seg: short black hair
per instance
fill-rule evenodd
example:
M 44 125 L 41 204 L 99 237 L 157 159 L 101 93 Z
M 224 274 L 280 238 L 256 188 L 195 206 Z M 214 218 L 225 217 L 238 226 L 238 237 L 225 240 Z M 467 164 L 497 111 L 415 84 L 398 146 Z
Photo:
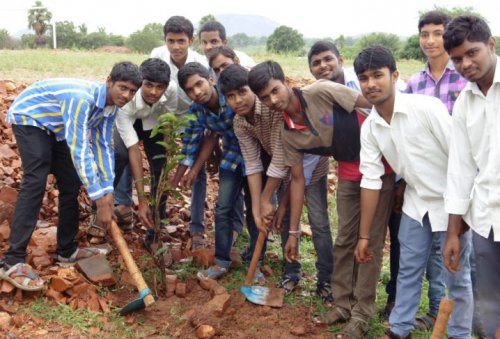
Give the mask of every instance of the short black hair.
M 163 28 L 164 36 L 165 38 L 168 33 L 186 33 L 189 39 L 193 38 L 194 28 L 192 22 L 183 16 L 171 16 L 166 22 Z
M 270 80 L 275 79 L 280 81 L 285 82 L 285 76 L 283 71 L 281 67 L 277 62 L 270 60 L 263 62 L 258 64 L 251 69 L 248 76 L 248 83 L 252 91 L 256 94 L 260 93 L 268 84 Z
M 425 13 L 421 15 L 421 16 L 418 23 L 418 29 L 419 33 L 420 33 L 423 26 L 430 24 L 439 25 L 443 25 L 445 28 L 448 23 L 449 23 L 450 19 L 451 19 L 449 15 L 443 12 L 434 10 Z
M 222 55 L 231 59 L 234 61 L 235 60 L 237 56 L 233 49 L 230 48 L 225 46 L 220 46 L 222 47 L 218 47 L 211 50 L 207 53 L 207 59 L 208 57 L 210 68 L 212 65 L 212 63 L 215 58 L 222 54 Z
M 165 84 L 167 86 L 169 85 L 171 72 L 169 66 L 166 62 L 161 59 L 157 58 L 149 58 L 142 62 L 140 66 L 140 70 L 143 80 L 147 80 L 153 82 Z
M 200 63 L 196 62 L 189 62 L 184 65 L 179 71 L 177 75 L 178 79 L 178 82 L 181 88 L 184 90 L 185 85 L 189 77 L 196 74 L 203 78 L 208 79 L 209 77 L 209 72 L 207 68 Z
M 311 65 L 311 61 L 312 57 L 316 55 L 326 51 L 330 51 L 335 54 L 338 59 L 340 56 L 340 54 L 338 49 L 335 44 L 329 41 L 325 40 L 321 40 L 316 42 L 311 46 L 311 47 L 308 53 L 308 64 Z
M 248 70 L 240 65 L 234 64 L 230 65 L 222 71 L 219 77 L 218 82 L 219 88 L 224 95 L 228 92 L 233 90 L 237 90 L 243 87 L 248 85 Z
M 477 16 L 468 15 L 466 16 L 459 16 L 450 21 L 446 27 L 445 32 L 443 37 L 444 41 L 444 47 L 447 52 L 450 53 L 451 49 L 461 45 L 466 40 L 470 42 L 482 42 L 487 44 L 491 36 L 492 36 L 491 31 L 487 23 L 481 18 Z
M 379 69 L 387 67 L 391 73 L 397 71 L 395 59 L 391 51 L 385 47 L 381 45 L 373 45 L 373 46 L 363 49 L 357 56 L 354 62 L 354 68 L 357 75 L 358 75 L 370 69 Z
M 114 64 L 109 76 L 112 82 L 122 81 L 127 82 L 132 82 L 135 86 L 140 87 L 142 83 L 142 77 L 138 66 L 132 62 L 126 61 L 125 61 Z
M 225 28 L 220 22 L 216 21 L 209 21 L 202 25 L 200 29 L 198 34 L 200 39 L 201 39 L 201 33 L 204 32 L 208 32 L 217 31 L 219 32 L 219 36 L 221 40 L 225 40 L 226 38 L 226 32 Z

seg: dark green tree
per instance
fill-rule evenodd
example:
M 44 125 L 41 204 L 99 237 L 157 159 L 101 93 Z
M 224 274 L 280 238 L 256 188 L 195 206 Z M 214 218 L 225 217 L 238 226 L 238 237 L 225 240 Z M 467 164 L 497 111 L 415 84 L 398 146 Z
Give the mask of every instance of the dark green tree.
M 162 37 L 163 35 L 163 25 L 158 23 L 148 23 L 142 30 L 132 33 L 127 40 L 126 45 L 133 51 L 146 54 L 150 53 L 152 49 L 159 46 L 164 44 Z
M 253 37 L 251 37 L 244 33 L 237 33 L 232 36 L 227 40 L 229 40 L 229 44 L 231 48 L 239 48 L 246 47 L 251 45 L 256 44 L 256 39 Z
M 427 59 L 426 58 L 422 51 L 420 47 L 419 40 L 419 36 L 420 35 L 416 34 L 409 37 L 404 46 L 400 51 L 399 56 L 399 58 L 404 59 L 412 59 L 425 61 Z
M 282 25 L 276 28 L 274 32 L 268 37 L 266 45 L 268 52 L 283 54 L 292 53 L 304 53 L 303 49 L 305 45 L 303 35 L 296 30 L 290 27 Z
M 390 33 L 370 33 L 362 38 L 355 44 L 355 48 L 356 54 L 362 50 L 368 47 L 375 45 L 382 45 L 389 49 L 397 57 L 400 47 L 401 43 L 399 38 L 397 35 Z
M 37 46 L 41 46 L 45 45 L 47 41 L 46 37 L 46 33 L 49 27 L 49 24 L 52 17 L 52 13 L 43 5 L 41 1 L 36 1 L 33 7 L 28 10 L 28 28 L 35 30 L 36 39 L 35 41 Z

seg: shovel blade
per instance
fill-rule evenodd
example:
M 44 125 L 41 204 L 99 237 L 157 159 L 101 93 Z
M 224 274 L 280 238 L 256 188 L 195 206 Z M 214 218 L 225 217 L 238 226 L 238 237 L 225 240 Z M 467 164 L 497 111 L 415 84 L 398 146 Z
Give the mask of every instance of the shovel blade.
M 122 308 L 119 312 L 120 315 L 125 315 L 144 309 L 146 306 L 143 299 L 141 298 L 139 299 L 137 299 L 131 302 Z
M 241 286 L 240 289 L 241 293 L 245 296 L 247 300 L 255 304 L 262 305 L 279 308 L 283 306 L 283 304 L 285 293 L 284 289 L 276 288 L 272 288 L 261 286 Z

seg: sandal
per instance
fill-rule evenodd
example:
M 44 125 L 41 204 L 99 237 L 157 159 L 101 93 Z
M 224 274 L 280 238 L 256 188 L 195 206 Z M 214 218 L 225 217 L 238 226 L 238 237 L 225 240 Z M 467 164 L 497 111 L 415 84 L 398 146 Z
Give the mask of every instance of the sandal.
M 415 329 L 421 331 L 426 331 L 424 332 L 432 331 L 436 318 L 430 314 L 428 312 L 427 314 L 421 317 L 417 317 L 415 321 Z
M 192 235 L 192 240 L 191 251 L 194 251 L 200 249 L 205 248 L 207 244 L 203 234 L 199 233 L 196 233 Z
M 92 236 L 90 237 L 102 238 L 106 237 L 107 231 L 106 229 L 97 224 L 97 215 L 93 213 L 92 218 L 92 219 L 87 230 L 88 235 Z
M 406 336 L 401 336 L 397 334 L 396 334 L 390 330 L 387 330 L 385 334 L 386 334 L 384 338 L 383 336 L 382 338 L 393 339 L 411 339 L 411 333 L 410 333 Z
M 216 280 L 217 280 L 226 274 L 228 270 L 225 268 L 215 265 L 210 267 L 206 270 L 199 271 L 197 274 L 198 279 L 203 280 L 211 279 Z
M 31 266 L 25 263 L 19 263 L 12 266 L 6 270 L 6 267 L 0 268 L 0 279 L 7 281 L 15 287 L 22 290 L 27 291 L 41 291 L 44 287 L 44 282 L 39 276 L 36 272 L 34 272 Z
M 100 249 L 96 248 L 86 247 L 88 248 L 77 248 L 70 257 L 64 257 L 60 255 L 57 256 L 58 261 L 62 263 L 74 263 L 78 261 L 79 260 L 88 258 L 102 253 Z
M 132 207 L 124 205 L 117 205 L 114 210 L 114 213 L 117 219 L 117 223 L 121 230 L 125 231 L 129 231 L 133 229 L 134 225 L 134 213 Z
M 344 328 L 335 335 L 335 339 L 359 339 L 363 338 L 366 333 L 367 333 L 369 329 L 369 325 L 367 322 L 360 319 L 351 318 L 351 319 Z
M 312 320 L 315 325 L 330 325 L 345 322 L 349 319 L 349 314 L 344 310 L 339 307 L 334 307 L 332 310 L 326 313 L 322 314 L 317 314 L 313 315 Z
M 297 278 L 293 278 L 288 276 L 284 276 L 282 280 L 276 285 L 277 288 L 281 288 L 285 290 L 285 295 L 288 295 L 292 293 L 299 284 L 299 279 Z
M 322 300 L 323 304 L 327 307 L 333 307 L 334 303 L 334 297 L 332 291 L 331 284 L 328 282 L 318 282 L 317 286 L 316 293 Z

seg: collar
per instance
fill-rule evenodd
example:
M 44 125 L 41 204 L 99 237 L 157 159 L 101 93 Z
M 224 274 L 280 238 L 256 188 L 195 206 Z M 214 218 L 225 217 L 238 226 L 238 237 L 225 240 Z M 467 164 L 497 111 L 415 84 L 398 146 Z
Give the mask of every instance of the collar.
M 400 114 L 407 115 L 408 113 L 408 105 L 406 101 L 406 95 L 408 94 L 401 93 L 398 91 L 396 91 L 393 112 L 393 117 L 396 115 Z M 373 107 L 369 116 L 373 116 L 373 121 L 376 123 L 387 127 L 389 125 L 378 112 L 374 106 Z

